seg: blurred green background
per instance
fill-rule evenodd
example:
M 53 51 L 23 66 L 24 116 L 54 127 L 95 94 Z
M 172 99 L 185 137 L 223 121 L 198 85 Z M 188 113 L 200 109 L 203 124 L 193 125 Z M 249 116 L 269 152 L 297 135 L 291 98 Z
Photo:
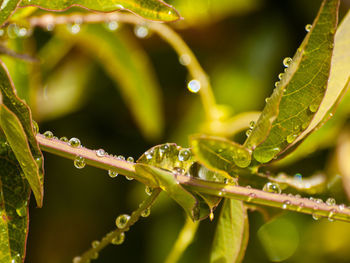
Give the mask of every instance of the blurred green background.
M 39 65 L 3 58 L 12 74 L 19 93 L 30 104 L 41 131 L 52 130 L 56 136 L 78 137 L 84 146 L 94 149 L 103 148 L 109 153 L 137 158 L 150 147 L 165 142 L 175 142 L 183 146 L 188 146 L 187 138 L 191 133 L 205 132 L 203 109 L 198 94 L 192 94 L 185 88 L 189 80 L 186 68 L 180 64 L 176 53 L 155 34 L 150 33 L 142 39 L 136 37 L 132 26 L 119 24 L 118 29 L 112 32 L 107 30 L 105 26 L 81 26 L 76 34 L 70 34 L 66 28 L 55 28 L 53 32 L 35 28 L 31 38 L 10 40 L 10 45 L 18 51 L 38 54 L 43 63 Z M 265 98 L 271 93 L 278 75 L 283 70 L 282 63 L 283 57 L 292 56 L 306 34 L 304 27 L 313 20 L 322 1 L 287 0 L 283 1 L 261 0 L 199 0 L 193 1 L 173 0 L 169 2 L 177 8 L 185 19 L 170 25 L 179 33 L 194 52 L 210 78 L 218 104 L 227 105 L 231 115 L 246 111 L 254 111 L 263 109 Z M 71 161 L 45 153 L 45 191 L 44 208 L 38 209 L 31 201 L 30 224 L 26 262 L 45 263 L 71 262 L 72 258 L 89 248 L 93 240 L 98 240 L 115 227 L 114 221 L 119 214 L 132 212 L 146 196 L 143 185 L 135 181 L 128 181 L 120 175 L 112 180 L 105 171 L 90 167 L 78 171 Z M 249 212 L 250 238 L 244 262 L 350 262 L 350 225 L 342 222 L 315 221 L 309 216 L 266 209 L 261 213 L 260 209 Z M 163 262 L 171 248 L 185 220 L 184 211 L 163 193 L 153 208 L 149 218 L 142 219 L 126 233 L 126 241 L 120 246 L 109 245 L 95 262 Z M 202 222 L 193 242 L 179 262 L 209 262 L 209 256 L 216 220 L 211 223 L 208 219 Z M 291 173 L 301 172 L 305 176 L 325 168 L 332 154 L 332 148 L 326 148 L 303 161 L 284 167 Z M 335 193 L 338 202 L 348 202 L 341 188 Z M 341 16 L 350 8 L 350 1 L 342 1 Z M 242 134 L 234 138 L 240 142 L 245 138 Z M 266 214 L 274 216 L 272 221 L 266 221 Z

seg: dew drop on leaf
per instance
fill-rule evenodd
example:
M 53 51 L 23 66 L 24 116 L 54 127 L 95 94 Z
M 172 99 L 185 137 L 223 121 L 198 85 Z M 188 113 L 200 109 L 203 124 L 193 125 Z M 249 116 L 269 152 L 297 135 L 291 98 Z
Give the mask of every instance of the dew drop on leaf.
M 151 187 L 147 186 L 146 185 L 145 190 L 146 194 L 150 196 L 151 194 L 152 196 L 153 190 Z
M 281 189 L 279 185 L 277 183 L 269 182 L 265 184 L 263 188 L 264 189 L 262 190 L 267 192 L 280 194 L 281 193 Z
M 179 161 L 186 161 L 190 158 L 192 154 L 190 150 L 188 149 L 181 149 L 179 152 L 178 157 Z
M 69 141 L 67 137 L 62 137 L 61 136 L 60 141 L 67 142 Z
M 132 163 L 134 162 L 134 158 L 130 156 L 130 157 L 127 158 L 126 161 Z
M 310 112 L 312 112 L 312 113 L 316 112 L 319 106 L 320 105 L 315 104 L 311 104 L 309 107 Z
M 187 87 L 190 92 L 195 93 L 199 92 L 200 88 L 201 88 L 201 84 L 198 80 L 194 79 L 190 81 L 189 80 Z
M 296 134 L 292 134 L 288 135 L 286 139 L 287 141 L 287 143 L 293 143 L 291 142 L 295 141 L 295 139 L 296 139 L 298 135 Z
M 86 164 L 85 161 L 84 157 L 78 156 L 77 156 L 74 161 L 74 166 L 79 169 L 80 169 L 84 168 Z
M 118 173 L 116 171 L 112 170 L 108 170 L 108 173 L 109 177 L 114 178 L 118 176 Z
M 116 219 L 116 223 L 115 221 L 117 227 L 120 229 L 121 229 L 125 228 L 130 219 L 130 215 L 126 214 L 121 214 L 123 215 L 119 215 Z
M 288 68 L 291 64 L 292 62 L 292 58 L 288 57 L 286 57 L 285 59 L 284 57 L 283 64 L 284 66 Z
M 312 28 L 312 25 L 311 24 L 307 24 L 305 27 L 305 29 L 308 33 Z
M 283 78 L 284 74 L 285 73 L 280 73 L 278 76 L 279 80 L 281 80 Z
M 332 206 L 336 205 L 336 200 L 335 199 L 330 197 L 330 198 L 327 199 L 326 202 L 327 205 Z

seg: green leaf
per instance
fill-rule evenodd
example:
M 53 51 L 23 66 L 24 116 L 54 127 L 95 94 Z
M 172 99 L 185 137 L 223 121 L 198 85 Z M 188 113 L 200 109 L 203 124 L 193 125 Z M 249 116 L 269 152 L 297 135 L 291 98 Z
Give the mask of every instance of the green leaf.
M 19 5 L 20 1 L 21 0 L 3 0 L 0 6 L 0 26 L 4 24 L 9 17 L 10 17 L 17 7 Z
M 107 30 L 100 25 L 87 25 L 82 28 L 80 33 L 73 38 L 71 34 L 65 36 L 71 39 L 73 39 L 100 63 L 112 80 L 115 81 L 126 103 L 130 109 L 136 122 L 146 138 L 153 140 L 160 137 L 163 131 L 163 118 L 161 104 L 160 89 L 151 66 L 149 59 L 142 49 L 132 38 L 130 38 L 126 31 L 120 30 L 116 34 Z
M 244 147 L 240 145 L 223 138 L 211 136 L 201 135 L 190 136 L 190 142 L 192 146 L 192 150 L 200 163 L 212 170 L 220 173 L 224 172 L 223 175 L 227 174 L 232 176 L 236 176 L 238 168 L 245 168 L 250 164 L 251 160 L 251 154 L 249 150 Z
M 156 182 L 157 186 L 163 190 L 173 199 L 181 206 L 182 206 L 186 213 L 194 220 L 200 219 L 200 212 L 199 201 L 189 192 L 182 187 L 177 181 L 174 174 L 168 171 L 145 164 L 139 163 L 135 165 L 136 173 L 148 174 Z
M 339 0 L 329 0 L 324 2 L 312 26 L 311 30 L 307 35 L 294 57 L 292 62 L 288 68 L 281 81 L 269 99 L 264 109 L 251 134 L 247 139 L 245 145 L 250 149 L 254 150 L 253 155 L 256 160 L 261 163 L 267 163 L 293 145 L 301 134 L 310 124 L 324 97 L 330 72 L 330 68 L 332 56 L 335 30 L 337 25 L 337 19 Z
M 31 113 L 29 108 L 23 101 L 18 98 L 12 85 L 12 82 L 3 63 L 1 63 L 0 70 L 0 88 L 2 100 L 1 119 L 1 127 L 4 131 L 9 142 L 16 156 L 19 160 L 20 164 L 31 187 L 34 193 L 38 206 L 41 207 L 43 199 L 43 158 L 34 134 L 32 124 Z
M 23 261 L 25 254 L 25 248 L 28 231 L 28 204 L 30 192 L 30 188 L 27 181 L 24 177 L 21 168 L 6 141 L 0 129 L 0 234 L 0 262 L 6 263 L 19 262 Z
M 171 6 L 160 0 L 102 0 L 98 1 L 92 0 L 49 0 L 51 1 L 43 0 L 24 0 L 20 3 L 22 7 L 27 6 L 35 6 L 46 10 L 63 11 L 74 6 L 77 6 L 89 9 L 95 11 L 106 12 L 110 12 L 118 10 L 128 10 L 138 15 L 147 19 L 159 21 L 174 21 L 180 19 L 180 16 L 176 10 Z
M 211 263 L 226 263 L 241 262 L 243 259 L 248 241 L 249 232 L 247 213 L 242 201 L 231 199 L 225 199 L 220 215 L 215 234 L 213 244 L 210 260 Z

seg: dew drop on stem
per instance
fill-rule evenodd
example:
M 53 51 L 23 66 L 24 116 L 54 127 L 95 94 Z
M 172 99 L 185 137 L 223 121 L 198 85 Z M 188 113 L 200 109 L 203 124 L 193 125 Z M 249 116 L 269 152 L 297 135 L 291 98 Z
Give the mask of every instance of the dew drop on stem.
M 43 134 L 45 138 L 50 139 L 52 139 L 54 135 L 53 134 L 51 131 L 45 131 Z
M 178 157 L 179 161 L 187 161 L 191 156 L 192 155 L 190 150 L 188 149 L 183 149 L 179 151 Z
M 77 156 L 74 161 L 74 166 L 79 169 L 81 169 L 85 167 L 86 163 L 84 157 L 78 156 Z
M 106 153 L 104 149 L 99 149 L 97 150 L 96 151 L 96 155 L 99 157 L 104 157 Z
M 279 185 L 277 183 L 269 182 L 265 184 L 263 188 L 264 189 L 262 190 L 267 192 L 280 194 L 281 193 L 281 189 Z
M 118 176 L 118 173 L 114 170 L 108 170 L 108 173 L 109 177 L 114 178 Z
M 112 239 L 111 243 L 114 245 L 119 245 L 123 243 L 125 239 L 125 234 L 126 233 L 122 232 L 121 233 L 116 236 L 116 237 Z
M 70 139 L 68 143 L 69 143 L 70 146 L 76 148 L 81 146 L 81 143 L 79 139 L 78 138 L 74 138 L 74 137 Z
M 121 229 L 125 228 L 130 219 L 130 215 L 126 214 L 121 214 L 123 215 L 119 215 L 116 219 L 116 223 L 115 221 L 117 227 L 120 229 Z
M 311 24 L 307 24 L 305 27 L 305 29 L 308 33 L 312 28 L 312 25 Z
M 201 87 L 201 85 L 200 81 L 199 81 L 195 79 L 194 79 L 190 81 L 189 80 L 187 87 L 190 92 L 195 93 L 199 92 Z
M 150 208 L 147 208 L 141 212 L 141 216 L 144 217 L 148 217 L 149 216 L 151 212 Z
M 285 59 L 284 57 L 283 64 L 284 66 L 288 68 L 291 64 L 292 62 L 292 58 L 288 57 L 286 57 Z

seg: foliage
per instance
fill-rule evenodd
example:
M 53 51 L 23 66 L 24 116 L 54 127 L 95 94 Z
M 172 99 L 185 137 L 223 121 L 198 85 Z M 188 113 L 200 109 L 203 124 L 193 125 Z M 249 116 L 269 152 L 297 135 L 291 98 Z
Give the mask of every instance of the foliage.
M 210 80 L 192 51 L 173 28 L 204 26 L 234 14 L 252 11 L 262 7 L 262 1 L 224 1 L 219 4 L 213 1 L 170 1 L 175 7 L 160 0 L 76 1 L 37 1 L 33 0 L 11 1 L 4 0 L 0 7 L 1 40 L 0 91 L 0 262 L 24 262 L 27 242 L 29 197 L 32 190 L 38 208 L 43 205 L 44 175 L 42 150 L 74 161 L 74 167 L 81 169 L 88 165 L 107 170 L 111 179 L 122 173 L 129 181 L 135 179 L 146 187 L 147 197 L 131 215 L 121 214 L 116 219 L 116 228 L 99 241 L 93 241 L 90 249 L 73 259 L 74 263 L 105 259 L 103 250 L 108 244 L 121 245 L 131 227 L 142 217 L 148 217 L 152 206 L 160 214 L 156 201 L 169 207 L 168 200 L 173 199 L 185 212 L 186 222 L 165 262 L 171 263 L 183 258 L 190 261 L 230 262 L 255 261 L 260 258 L 245 253 L 257 236 L 269 260 L 277 262 L 291 258 L 298 248 L 299 234 L 295 224 L 306 225 L 280 213 L 285 209 L 311 215 L 316 220 L 326 216 L 331 223 L 335 220 L 350 222 L 350 209 L 343 204 L 337 204 L 332 195 L 345 202 L 349 193 L 348 145 L 349 129 L 343 129 L 348 119 L 348 88 L 350 84 L 350 11 L 346 14 L 338 27 L 339 0 L 324 0 L 312 24 L 306 26 L 307 34 L 293 57 L 283 59 L 284 72 L 280 73 L 271 96 L 265 99 L 266 104 L 261 113 L 257 106 L 245 108 L 251 94 L 222 86 L 220 79 L 233 79 L 229 84 L 237 82 L 254 84 L 253 74 L 263 84 L 268 66 L 251 74 L 228 63 L 214 72 Z M 163 47 L 157 42 L 148 42 L 152 33 L 157 34 L 171 46 L 189 73 L 188 90 L 200 97 L 202 108 L 179 97 L 180 91 L 173 91 L 172 76 L 161 66 L 153 69 L 152 64 L 170 63 L 172 55 L 163 55 Z M 42 127 L 67 118 L 66 125 L 58 125 L 55 132 L 73 127 L 78 115 L 81 120 L 79 130 L 85 130 L 89 145 L 114 145 L 110 141 L 122 136 L 118 143 L 128 152 L 134 147 L 141 156 L 135 163 L 134 158 L 111 154 L 102 149 L 92 150 L 83 146 L 78 138 L 55 137 L 49 130 L 39 135 L 39 127 L 32 118 L 32 114 Z M 91 204 L 95 194 L 88 198 L 89 191 L 73 196 L 64 192 L 71 179 L 65 176 L 60 199 L 71 202 L 75 197 L 80 206 L 94 206 L 94 217 L 84 219 L 88 226 L 101 219 L 100 203 Z M 192 242 L 203 244 L 194 238 L 201 233 L 201 225 L 212 231 L 213 224 L 207 225 L 206 217 L 217 223 L 215 233 L 211 235 L 212 245 L 210 253 L 187 255 L 187 248 Z M 254 232 L 248 221 L 248 211 L 259 211 L 267 222 Z M 90 188 L 111 198 L 115 205 L 115 184 L 105 189 L 96 180 Z M 270 44 L 253 37 L 255 45 L 247 50 L 262 57 Z M 102 118 L 93 118 L 97 112 L 104 112 L 111 124 L 117 118 L 121 125 L 111 131 L 106 130 Z M 322 166 L 317 148 L 336 152 L 327 164 Z M 161 239 L 174 229 L 161 222 L 155 226 Z M 162 240 L 154 249 L 153 261 L 163 260 L 161 246 L 170 243 Z M 304 178 L 298 170 L 302 162 L 312 162 L 310 175 Z M 54 253 L 45 251 L 46 241 L 38 251 L 43 260 L 55 258 Z M 178 124 L 167 115 L 173 116 L 174 108 L 186 108 L 177 115 L 185 115 Z M 64 175 L 64 170 L 57 162 L 55 170 L 46 169 L 49 178 L 54 172 Z M 94 142 L 94 128 L 102 129 L 103 139 Z M 106 91 L 105 87 L 112 85 L 119 89 L 121 97 Z M 131 34 L 126 24 L 133 24 L 135 36 L 145 40 L 140 44 Z M 181 147 L 171 141 L 181 144 L 189 134 L 189 147 Z M 79 180 L 73 191 L 82 191 L 84 182 Z M 144 50 L 159 52 L 158 57 L 149 57 Z M 140 198 L 133 189 L 129 195 L 124 189 L 123 195 Z M 65 255 L 52 261 L 64 261 L 73 255 Z M 56 244 L 68 245 L 72 243 L 54 239 Z M 128 122 L 126 107 L 135 123 Z M 247 138 L 243 140 L 240 132 L 246 129 Z M 162 199 L 160 192 L 165 192 L 170 199 Z M 306 193 L 317 195 L 309 198 L 300 197 Z M 175 208 L 164 220 L 169 220 L 170 214 L 178 215 Z M 81 115 L 77 114 L 84 108 L 90 110 Z M 70 225 L 75 223 L 68 211 Z M 71 213 L 79 211 L 79 207 L 73 207 Z M 344 262 L 350 257 L 345 251 Z M 91 125 L 90 116 L 97 122 Z M 215 211 L 221 202 L 220 213 Z M 33 242 L 29 236 L 29 249 Z M 119 195 L 119 200 L 129 200 Z M 163 93 L 159 86 L 166 86 Z M 289 230 L 280 234 L 285 227 Z M 162 22 L 176 22 L 170 25 Z M 329 119 L 329 123 L 319 130 Z

